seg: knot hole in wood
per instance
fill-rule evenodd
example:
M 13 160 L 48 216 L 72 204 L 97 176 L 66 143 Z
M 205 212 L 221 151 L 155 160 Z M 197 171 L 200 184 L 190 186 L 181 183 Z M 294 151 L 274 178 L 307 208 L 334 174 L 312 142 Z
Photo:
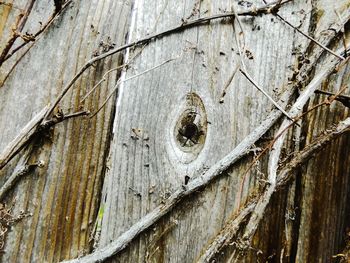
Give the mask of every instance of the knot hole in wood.
M 175 139 L 177 146 L 181 151 L 186 152 L 190 152 L 194 153 L 198 155 L 202 148 L 203 148 L 206 137 L 207 129 L 207 119 L 205 110 L 204 105 L 202 101 L 198 95 L 192 92 L 192 93 L 187 94 L 185 106 L 182 112 L 178 118 L 174 131 Z

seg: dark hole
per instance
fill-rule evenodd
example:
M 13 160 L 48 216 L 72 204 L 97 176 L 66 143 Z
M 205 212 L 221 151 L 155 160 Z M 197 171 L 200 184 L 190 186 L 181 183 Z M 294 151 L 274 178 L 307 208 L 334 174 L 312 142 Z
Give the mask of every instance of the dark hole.
M 190 179 L 190 178 L 187 174 L 185 177 L 185 185 L 187 185 Z
M 182 131 L 182 135 L 187 138 L 190 139 L 194 137 L 198 132 L 198 127 L 193 123 L 188 123 L 190 124 L 187 124 L 183 127 Z

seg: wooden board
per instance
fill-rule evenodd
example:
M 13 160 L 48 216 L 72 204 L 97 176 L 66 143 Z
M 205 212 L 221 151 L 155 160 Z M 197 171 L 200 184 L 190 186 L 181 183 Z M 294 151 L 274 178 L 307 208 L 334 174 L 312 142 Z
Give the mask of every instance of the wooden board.
M 194 178 L 228 153 L 265 118 L 273 105 L 238 72 L 221 104 L 220 101 L 224 86 L 238 63 L 237 48 L 231 19 L 214 22 L 157 40 L 148 44 L 127 72 L 127 77 L 133 76 L 153 67 L 171 58 L 177 59 L 126 83 L 120 94 L 116 115 L 113 142 L 111 146 L 110 169 L 106 175 L 104 193 L 106 198 L 102 206 L 104 210 L 100 246 L 103 247 L 121 234 L 155 207 L 175 189 L 185 183 L 185 175 Z M 203 194 L 199 194 L 180 204 L 174 212 L 132 244 L 125 254 L 116 257 L 117 262 L 193 262 L 214 236 L 218 233 L 226 219 L 239 208 L 240 202 L 244 201 L 249 188 L 254 188 L 257 184 L 255 176 L 247 180 L 241 197 L 240 184 L 249 163 L 244 163 L 237 166 L 226 176 L 206 188 Z M 305 45 L 306 41 L 272 16 L 242 19 L 247 50 L 251 52 L 252 58 L 244 57 L 250 75 L 276 99 L 283 90 L 291 73 L 288 69 L 288 65 L 293 65 L 295 59 L 291 54 L 295 45 Z M 181 3 L 177 1 L 137 1 L 135 6 L 136 18 L 133 39 L 137 39 L 155 30 L 160 31 L 180 23 L 188 17 L 198 4 L 200 12 L 190 18 L 202 17 L 231 10 L 231 1 L 188 1 Z M 178 136 L 177 124 L 181 123 L 185 111 L 197 111 L 199 121 L 209 121 L 202 146 L 184 146 Z M 292 22 L 298 21 L 299 17 L 290 15 L 301 6 L 296 4 L 284 7 L 282 13 Z M 203 106 L 199 107 L 187 97 L 193 93 L 202 101 Z M 139 139 L 135 134 L 134 129 L 140 130 Z
M 14 216 L 22 211 L 33 214 L 15 224 L 8 234 L 2 258 L 2 262 L 55 262 L 80 255 L 88 250 L 91 244 L 89 239 L 97 213 L 105 162 L 109 147 L 111 123 L 113 119 L 113 103 L 112 101 L 93 119 L 72 119 L 59 124 L 49 135 L 31 157 L 30 162 L 43 160 L 45 165 L 42 169 L 38 169 L 21 180 L 6 200 L 9 205 L 15 197 Z M 90 59 L 95 51 L 101 51 L 100 41 L 107 43 L 108 39 L 116 45 L 124 44 L 131 4 L 126 1 L 99 1 L 73 1 L 63 13 L 55 21 L 21 60 L 0 91 L 0 147 L 1 151 L 17 134 L 24 125 L 42 108 L 48 103 L 53 101 L 66 83 L 72 78 L 77 70 Z M 118 66 L 121 56 L 115 56 L 96 64 L 79 79 L 73 89 L 64 98 L 60 106 L 64 113 L 72 113 L 80 110 L 80 100 L 102 77 L 106 70 Z M 40 27 L 39 20 L 44 23 L 54 9 L 53 1 L 36 1 L 24 31 L 34 33 Z M 95 111 L 102 103 L 116 82 L 116 71 L 114 71 L 101 86 L 83 105 L 86 110 Z M 14 7 L 5 23 L 1 43 L 9 37 L 11 25 L 19 11 Z M 1 172 L 1 185 L 17 166 L 17 159 Z M 4 75 L 20 55 L 10 59 L 1 69 Z M 24 7 L 27 1 L 16 1 L 15 5 Z

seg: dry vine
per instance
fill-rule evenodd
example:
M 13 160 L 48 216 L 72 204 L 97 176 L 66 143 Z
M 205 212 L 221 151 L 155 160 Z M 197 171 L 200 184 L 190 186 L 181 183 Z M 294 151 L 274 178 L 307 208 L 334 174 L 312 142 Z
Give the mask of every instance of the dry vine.
M 110 50 L 89 60 L 74 76 L 63 89 L 49 108 L 45 108 L 39 113 L 44 113 L 44 117 L 40 116 L 40 119 L 33 123 L 33 119 L 28 125 L 37 126 L 48 120 L 49 116 L 53 114 L 54 111 L 67 92 L 69 91 L 82 74 L 96 62 L 129 48 L 146 44 L 153 40 L 158 39 L 163 37 L 195 26 L 199 26 L 213 20 L 231 18 L 236 16 L 234 15 L 243 16 L 254 16 L 264 14 L 268 14 L 272 12 L 277 12 L 282 5 L 291 1 L 287 0 L 283 2 L 278 1 L 261 7 L 246 11 L 238 12 L 235 15 L 235 12 L 220 14 L 196 19 L 163 31 L 159 33 L 155 33 L 141 39 Z M 25 139 L 21 138 L 21 140 L 15 140 L 16 146 L 16 151 L 11 153 L 10 158 L 8 155 L 8 151 L 6 151 L 11 145 L 8 146 L 0 156 L 0 169 L 2 169 L 14 155 L 18 153 L 29 141 L 30 136 L 25 133 L 18 136 L 25 136 Z M 31 127 L 31 131 L 36 130 Z
M 76 259 L 69 262 L 95 262 L 104 260 L 119 252 L 127 246 L 133 239 L 173 209 L 177 203 L 187 196 L 203 188 L 215 179 L 220 176 L 239 159 L 246 155 L 252 145 L 266 133 L 283 113 L 291 119 L 295 118 L 305 104 L 316 89 L 321 81 L 327 78 L 339 64 L 339 58 L 346 61 L 344 57 L 349 50 L 345 50 L 341 53 L 336 53 L 337 59 L 330 62 L 323 71 L 314 78 L 305 89 L 288 113 L 283 109 L 294 92 L 295 88 L 299 87 L 302 83 L 307 81 L 307 78 L 303 78 L 292 85 L 293 89 L 287 90 L 282 96 L 277 105 L 280 110 L 273 110 L 268 116 L 265 121 L 243 140 L 234 150 L 213 166 L 208 171 L 177 190 L 161 205 L 156 208 L 144 217 L 118 238 L 106 247 L 97 249 L 96 251 L 80 259 Z M 153 40 L 184 30 L 188 28 L 205 24 L 213 20 L 231 18 L 236 17 L 236 12 L 232 12 L 193 20 L 191 21 L 185 21 L 180 25 L 159 33 L 156 33 L 134 42 L 113 49 L 88 61 L 69 82 L 64 88 L 52 105 L 45 108 L 26 126 L 16 139 L 6 149 L 5 153 L 2 154 L 0 160 L 0 169 L 4 167 L 30 140 L 39 130 L 58 123 L 68 118 L 68 116 L 55 115 L 49 119 L 65 95 L 72 87 L 81 75 L 96 62 L 126 49 L 148 43 Z M 275 147 L 271 154 L 269 164 L 269 185 L 265 192 L 255 204 L 250 203 L 236 219 L 243 220 L 252 212 L 253 208 L 255 213 L 250 218 L 245 230 L 243 239 L 248 240 L 253 236 L 272 194 L 279 186 L 279 180 L 277 174 L 278 162 L 283 141 L 285 136 L 283 134 L 275 143 Z M 276 14 L 281 5 L 290 1 L 278 1 L 253 10 L 241 12 L 237 12 L 238 16 L 253 16 L 272 13 Z M 348 119 L 343 123 L 341 123 L 333 134 L 338 135 L 347 130 L 350 124 Z M 324 50 L 331 53 L 327 46 L 328 42 L 319 45 L 323 50 L 315 54 L 315 64 Z M 281 126 L 279 132 L 283 131 L 290 122 L 286 119 Z M 299 165 L 308 157 L 302 157 L 300 162 L 294 161 L 295 165 Z M 86 112 L 73 114 L 69 117 L 74 117 L 86 114 Z M 236 221 L 230 228 L 236 230 L 238 225 Z M 292 163 L 288 169 L 294 169 Z M 304 73 L 313 67 L 306 68 Z M 315 146 L 313 151 L 320 149 Z M 334 35 L 327 40 L 331 41 Z M 315 42 L 316 40 L 310 39 Z
M 0 203 L 0 252 L 1 252 L 4 246 L 7 232 L 8 232 L 9 228 L 17 222 L 26 217 L 31 216 L 31 214 L 30 213 L 26 213 L 22 211 L 18 215 L 14 215 L 13 212 L 14 200 L 12 204 L 13 205 L 7 206 L 6 204 Z
M 284 120 L 277 133 L 278 134 L 282 134 L 278 138 L 274 143 L 272 150 L 270 152 L 268 168 L 268 184 L 267 188 L 261 196 L 257 203 L 253 213 L 248 222 L 243 235 L 242 239 L 249 243 L 250 243 L 263 216 L 267 206 L 269 203 L 272 195 L 275 191 L 277 186 L 277 179 L 278 161 L 279 163 L 282 148 L 286 134 L 284 130 L 289 126 L 290 122 L 289 120 Z M 325 65 L 323 70 L 315 76 L 308 86 L 304 90 L 292 107 L 289 113 L 293 118 L 297 117 L 297 116 L 314 92 L 322 81 L 326 79 L 334 70 L 338 65 L 340 61 L 338 59 L 331 61 Z M 337 54 L 343 55 L 346 51 L 340 52 Z M 240 256 L 237 252 L 237 256 L 236 261 Z M 346 58 L 345 63 L 349 60 Z
M 124 249 L 137 235 L 148 228 L 173 209 L 177 203 L 185 197 L 203 188 L 219 176 L 225 173 L 225 171 L 248 152 L 250 147 L 269 129 L 281 115 L 281 111 L 275 110 L 270 114 L 266 120 L 240 143 L 234 150 L 221 160 L 210 168 L 207 172 L 177 190 L 161 205 L 157 207 L 151 212 L 142 218 L 118 238 L 103 248 L 100 248 L 90 254 L 78 259 L 72 260 L 66 262 L 99 262 L 107 259 Z M 258 201 L 254 210 L 255 212 L 249 221 L 243 239 L 249 240 L 252 237 L 263 214 L 270 198 L 275 189 L 277 182 L 274 175 L 270 175 L 270 185 Z M 340 61 L 337 58 L 327 65 L 323 71 L 316 75 L 305 89 L 304 93 L 300 96 L 289 112 L 293 118 L 308 100 L 320 83 L 323 80 L 331 74 Z M 280 101 L 285 103 L 288 99 L 284 98 Z M 287 91 L 284 95 L 288 95 L 287 98 L 291 98 Z
M 210 183 L 214 179 L 222 174 L 238 160 L 246 154 L 251 146 L 268 130 L 281 115 L 281 111 L 273 111 L 265 121 L 241 142 L 232 152 L 217 163 L 201 176 L 189 182 L 189 184 L 177 190 L 166 200 L 164 204 L 158 207 L 144 217 L 118 238 L 104 248 L 98 249 L 92 253 L 79 259 L 76 259 L 68 262 L 93 262 L 102 261 L 114 255 L 123 249 L 140 233 L 156 222 L 171 210 L 180 200 L 196 191 L 201 189 Z M 299 97 L 297 101 L 289 112 L 292 117 L 296 117 L 298 112 L 311 96 L 321 82 L 329 76 L 340 62 L 338 58 L 327 64 L 324 70 L 314 77 L 308 86 L 304 89 L 304 93 Z M 254 217 L 251 217 L 243 237 L 248 240 L 252 237 L 267 205 L 269 199 L 274 191 L 277 183 L 276 175 L 270 174 L 270 185 L 260 199 L 255 207 Z M 314 63 L 309 63 L 303 67 L 308 71 L 317 63 L 318 59 L 325 50 L 321 47 L 315 55 L 313 53 Z M 306 78 L 302 78 L 294 84 L 293 82 L 294 87 L 298 87 L 308 80 Z M 335 35 L 331 35 L 324 41 L 327 45 L 333 39 Z M 282 100 L 285 102 L 290 98 L 291 93 L 288 93 L 287 98 Z M 341 56 L 347 51 L 343 51 L 338 55 Z
M 4 63 L 5 59 L 13 45 L 18 37 L 20 37 L 26 41 L 30 41 L 32 40 L 31 36 L 25 35 L 23 35 L 21 31 L 22 31 L 26 23 L 34 5 L 35 1 L 36 0 L 30 0 L 27 4 L 24 11 L 20 12 L 13 27 L 13 31 L 4 48 L 0 54 L 0 66 Z
M 291 179 L 293 175 L 293 171 L 301 165 L 305 163 L 315 154 L 320 151 L 328 144 L 345 133 L 350 131 L 350 117 L 339 123 L 336 127 L 317 137 L 314 141 L 301 151 L 288 163 L 282 168 L 277 177 L 277 182 L 275 191 L 282 189 Z M 204 253 L 197 262 L 211 262 L 215 255 L 225 247 L 232 244 L 232 239 L 238 239 L 238 231 L 240 227 L 243 227 L 244 221 L 254 210 L 258 202 L 257 196 L 250 199 L 237 215 L 226 223 L 225 226 L 216 237 L 212 243 L 208 246 Z M 247 239 L 243 237 L 242 240 L 246 243 L 247 247 L 249 243 Z M 240 255 L 242 253 L 236 253 L 236 255 Z M 239 248 L 241 251 L 242 247 Z
M 17 47 L 15 48 L 10 52 L 11 49 L 3 51 L 5 55 L 3 59 L 1 60 L 0 61 L 0 66 L 6 61 L 10 58 L 16 53 L 22 49 L 29 43 L 31 43 L 31 45 L 23 52 L 10 69 L 6 74 L 4 78 L 0 84 L 0 87 L 2 87 L 10 75 L 22 59 L 30 50 L 35 44 L 39 38 L 52 24 L 55 20 L 66 8 L 70 4 L 72 0 L 68 0 L 70 1 L 65 2 L 62 7 L 59 11 L 53 13 L 45 24 L 40 27 L 42 28 L 35 33 L 30 35 L 30 38 L 27 38 L 27 40 Z

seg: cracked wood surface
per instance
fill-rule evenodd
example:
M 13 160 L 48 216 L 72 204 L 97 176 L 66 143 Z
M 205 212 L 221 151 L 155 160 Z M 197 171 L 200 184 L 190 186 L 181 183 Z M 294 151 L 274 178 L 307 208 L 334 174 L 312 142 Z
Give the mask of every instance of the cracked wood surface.
M 40 148 L 33 151 L 29 161 L 33 163 L 42 159 L 46 165 L 20 180 L 6 201 L 11 203 L 12 197 L 16 199 L 14 214 L 18 214 L 21 210 L 32 213 L 31 217 L 26 218 L 15 224 L 8 234 L 2 257 L 2 262 L 57 262 L 61 260 L 76 257 L 89 250 L 91 244 L 89 240 L 97 213 L 102 182 L 104 165 L 110 141 L 110 130 L 113 117 L 113 104 L 112 100 L 97 117 L 92 119 L 80 118 L 68 120 L 56 126 L 43 141 L 36 142 Z M 107 42 L 107 38 L 116 45 L 124 45 L 131 4 L 127 1 L 81 1 L 77 0 L 71 3 L 21 60 L 0 90 L 0 149 L 3 150 L 29 120 L 48 103 L 53 101 L 64 85 L 85 62 L 90 59 L 95 50 L 99 49 L 100 41 Z M 100 80 L 105 71 L 120 64 L 120 54 L 98 63 L 84 74 L 76 83 L 73 90 L 65 96 L 60 106 L 64 113 L 72 113 L 80 110 L 79 100 Z M 3 48 L 11 32 L 11 27 L 21 8 L 25 7 L 26 1 L 13 1 L 13 6 L 0 5 L 0 48 Z M 36 1 L 23 32 L 34 33 L 40 28 L 40 20 L 43 24 L 54 10 L 53 1 Z M 116 81 L 116 73 L 109 75 L 106 82 L 83 105 L 85 110 L 94 111 L 103 102 Z M 0 183 L 3 184 L 16 168 L 18 157 L 1 171 Z M 1 68 L 1 80 L 20 56 L 23 50 L 5 63 Z M 15 46 L 21 44 L 19 40 Z

